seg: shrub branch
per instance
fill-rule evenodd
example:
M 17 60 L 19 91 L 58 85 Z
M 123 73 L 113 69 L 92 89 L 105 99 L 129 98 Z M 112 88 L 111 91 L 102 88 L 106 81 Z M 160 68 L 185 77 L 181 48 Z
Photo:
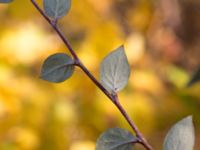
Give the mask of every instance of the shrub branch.
M 71 45 L 67 39 L 63 34 L 59 28 L 58 29 L 57 22 L 59 20 L 51 20 L 38 5 L 35 0 L 31 0 L 31 2 L 34 6 L 39 12 L 46 20 L 52 27 L 61 39 L 65 45 L 68 49 L 75 61 L 75 65 L 79 67 L 93 82 L 107 97 L 111 100 L 124 117 L 133 130 L 136 134 L 136 136 L 138 139 L 137 143 L 139 143 L 143 145 L 147 150 L 154 150 L 144 137 L 135 124 L 131 119 L 125 110 L 119 102 L 117 94 L 110 94 L 105 88 L 91 73 L 84 65 L 79 58 L 76 53 L 73 49 Z

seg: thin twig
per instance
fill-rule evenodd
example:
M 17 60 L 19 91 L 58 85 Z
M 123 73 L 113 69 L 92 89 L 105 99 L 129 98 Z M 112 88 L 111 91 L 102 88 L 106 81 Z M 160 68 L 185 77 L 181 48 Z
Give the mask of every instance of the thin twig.
M 90 72 L 83 64 L 80 60 L 79 58 L 71 46 L 67 39 L 62 33 L 57 26 L 53 20 L 49 19 L 49 18 L 43 11 L 35 1 L 36 0 L 31 0 L 32 3 L 35 7 L 40 13 L 54 29 L 69 50 L 71 54 L 75 60 L 76 63 L 75 64 L 82 69 L 85 73 L 94 83 L 108 98 L 112 101 L 122 114 L 126 120 L 132 128 L 136 134 L 136 135 L 138 139 L 138 143 L 142 144 L 147 150 L 153 150 L 153 148 L 151 147 L 143 136 L 142 134 L 137 127 L 130 118 L 124 109 L 119 102 L 117 95 L 110 94 L 104 87 Z
M 129 116 L 120 103 L 118 99 L 118 97 L 116 94 L 114 97 L 115 100 L 113 101 L 115 105 L 124 117 L 135 132 L 137 137 L 138 137 L 139 141 L 139 143 L 141 143 L 145 148 L 149 150 L 153 150 L 153 148 L 151 146 L 146 140 L 135 124 L 133 122 Z
M 36 0 L 31 0 L 32 3 L 35 7 L 46 20 L 54 29 L 57 33 L 59 36 L 63 41 L 69 50 L 73 57 L 76 61 L 79 60 L 76 54 L 72 48 L 67 40 L 57 27 L 56 22 L 55 24 L 55 20 L 51 20 L 43 11 L 35 1 Z

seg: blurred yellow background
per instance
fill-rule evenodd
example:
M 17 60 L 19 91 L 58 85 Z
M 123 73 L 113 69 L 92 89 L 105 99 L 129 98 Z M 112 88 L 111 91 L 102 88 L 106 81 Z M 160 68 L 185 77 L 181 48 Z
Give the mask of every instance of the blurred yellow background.
M 119 93 L 121 103 L 155 149 L 160 150 L 165 136 L 170 127 L 179 120 L 188 115 L 193 115 L 196 132 L 196 149 L 200 149 L 200 82 L 188 88 L 185 87 L 191 76 L 200 65 L 200 12 L 198 8 L 200 4 L 198 0 L 189 1 L 167 0 L 169 1 L 159 0 L 72 0 L 72 6 L 68 15 L 59 21 L 59 25 L 62 30 L 83 62 L 94 75 L 98 78 L 100 64 L 105 55 L 122 44 L 125 45 L 127 56 L 132 69 L 129 82 L 125 89 Z M 100 134 L 108 128 L 115 127 L 126 128 L 131 131 L 127 123 L 114 106 L 107 98 L 88 78 L 78 67 L 73 76 L 63 83 L 55 84 L 38 79 L 43 61 L 50 55 L 57 52 L 65 52 L 69 53 L 62 42 L 49 25 L 36 10 L 28 0 L 16 0 L 8 5 L 0 4 L 0 119 L 0 150 L 94 150 L 96 140 Z M 135 150 L 142 150 L 143 148 L 139 146 Z

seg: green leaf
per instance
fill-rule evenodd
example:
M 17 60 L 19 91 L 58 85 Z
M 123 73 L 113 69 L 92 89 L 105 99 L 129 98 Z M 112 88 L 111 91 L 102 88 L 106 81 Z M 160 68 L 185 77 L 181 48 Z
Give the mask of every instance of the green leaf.
M 71 0 L 43 0 L 44 9 L 46 14 L 50 17 L 54 19 L 58 19 L 66 15 L 68 12 L 71 6 Z
M 0 0 L 0 3 L 9 3 L 13 1 L 14 0 Z
M 124 50 L 124 46 L 121 46 L 115 50 L 105 57 L 101 64 L 100 69 L 100 80 L 103 85 L 109 92 L 114 93 L 115 93 L 123 89 L 126 85 L 128 81 L 130 74 L 130 67 Z
M 69 56 L 63 53 L 58 53 L 50 56 L 46 59 L 42 67 L 41 74 L 41 78 L 48 81 L 52 82 L 56 82 L 56 83 L 65 81 L 67 79 L 73 74 L 74 68 L 74 60 Z
M 188 83 L 187 85 L 188 87 L 191 86 L 197 82 L 199 82 L 200 80 L 200 67 L 194 74 L 191 79 Z
M 193 150 L 194 146 L 195 139 L 194 132 L 194 127 L 192 121 L 192 116 L 188 116 L 177 123 L 170 129 L 166 137 L 165 136 L 164 145 L 164 150 Z
M 134 136 L 129 132 L 123 129 L 117 128 L 113 128 L 108 130 L 102 134 L 100 136 L 97 141 L 96 150 L 132 150 L 133 148 L 133 143 L 137 142 L 137 138 Z

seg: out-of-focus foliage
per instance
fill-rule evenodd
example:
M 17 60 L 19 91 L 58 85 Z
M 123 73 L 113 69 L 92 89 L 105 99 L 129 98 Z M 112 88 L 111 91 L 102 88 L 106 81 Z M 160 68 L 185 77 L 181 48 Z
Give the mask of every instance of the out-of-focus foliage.
M 194 74 L 191 78 L 192 79 L 188 82 L 188 86 L 191 86 L 197 82 L 199 82 L 200 80 L 200 67 Z
M 196 150 L 200 142 L 200 83 L 187 88 L 186 85 L 200 64 L 200 41 L 200 4 L 198 0 L 183 1 L 173 0 L 84 0 L 73 0 L 71 9 L 67 16 L 60 21 L 59 25 L 84 63 L 93 74 L 98 77 L 100 62 L 108 53 L 119 45 L 124 44 L 131 68 L 131 76 L 127 87 L 119 95 L 121 102 L 140 129 L 156 149 L 161 149 L 164 138 L 169 128 L 176 122 L 188 114 L 193 114 L 196 131 Z M 34 8 L 28 0 L 15 0 L 10 5 L 0 4 L 0 127 L 0 149 L 7 150 L 94 150 L 96 139 L 104 130 L 111 127 L 130 128 L 118 111 L 101 91 L 96 88 L 80 69 L 76 69 L 72 77 L 64 83 L 54 84 L 39 79 L 39 74 L 43 61 L 50 55 L 57 52 L 68 52 L 59 38 Z M 138 146 L 138 150 L 143 149 Z

